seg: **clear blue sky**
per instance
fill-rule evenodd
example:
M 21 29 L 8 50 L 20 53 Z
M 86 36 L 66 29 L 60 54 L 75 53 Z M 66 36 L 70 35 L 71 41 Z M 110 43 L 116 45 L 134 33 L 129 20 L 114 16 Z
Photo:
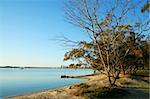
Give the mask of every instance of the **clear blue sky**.
M 75 28 L 71 25 L 65 21 L 63 9 L 63 4 L 64 0 L 0 0 L 0 66 L 59 66 L 65 64 L 63 61 L 63 56 L 66 51 L 61 45 L 61 42 L 57 43 L 59 42 L 54 40 L 48 40 L 50 39 L 54 39 L 58 36 L 62 35 L 66 35 L 66 36 L 76 40 L 85 38 L 84 35 L 80 34 L 79 30 Z
M 64 54 L 67 50 L 61 46 L 61 42 L 58 43 L 57 41 L 53 40 L 48 40 L 51 39 L 55 39 L 57 36 L 64 35 L 74 40 L 77 40 L 86 39 L 87 35 L 83 33 L 77 28 L 71 25 L 65 21 L 64 15 L 63 4 L 66 0 L 0 0 L 0 66 L 54 66 L 58 66 L 67 64 L 63 62 L 63 56 Z M 145 2 L 147 0 L 143 0 L 145 4 Z

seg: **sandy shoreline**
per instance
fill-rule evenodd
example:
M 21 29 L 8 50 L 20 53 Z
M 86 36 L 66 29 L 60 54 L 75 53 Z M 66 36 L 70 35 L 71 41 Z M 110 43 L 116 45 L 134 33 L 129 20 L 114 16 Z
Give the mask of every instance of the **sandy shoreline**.
M 86 83 L 91 80 L 95 78 L 92 77 L 97 75 L 99 74 L 92 74 L 90 75 L 76 76 L 71 76 L 68 78 L 74 78 L 74 79 L 78 78 L 87 79 L 87 80 L 80 82 L 64 86 L 52 89 L 42 90 L 44 91 L 35 92 L 24 94 L 13 96 L 4 97 L 4 98 L 13 99 L 28 99 L 26 98 L 30 99 L 34 99 L 32 98 L 37 99 L 41 99 L 41 95 L 43 98 L 44 95 L 51 94 L 47 96 L 49 97 L 50 96 L 51 96 L 50 99 L 58 99 L 58 95 L 56 98 L 54 95 L 61 94 L 59 93 L 63 91 L 61 90 L 66 90 L 70 89 L 71 86 L 77 85 L 81 83 Z M 63 96 L 68 95 L 68 97 L 69 99 L 69 96 L 70 95 L 66 94 L 67 93 L 63 94 Z M 61 78 L 64 79 L 68 79 L 66 78 Z M 60 98 L 62 99 L 62 97 Z
M 102 89 L 106 86 L 107 88 L 108 82 L 105 75 L 101 74 L 97 74 L 97 75 L 88 76 L 84 76 L 76 77 L 74 78 L 83 78 L 88 80 L 81 82 L 65 86 L 56 88 L 54 89 L 46 90 L 39 92 L 32 93 L 28 94 L 25 94 L 11 97 L 7 97 L 5 98 L 14 99 L 94 99 L 88 97 L 96 97 L 94 96 L 98 89 Z M 118 87 L 119 85 L 121 90 L 122 89 L 131 93 L 133 95 L 130 95 L 129 98 L 131 97 L 131 98 L 135 97 L 136 98 L 148 99 L 149 97 L 149 93 L 148 95 L 149 89 L 149 84 L 145 82 L 141 81 L 134 80 L 129 78 L 127 74 L 126 76 L 122 77 L 117 83 Z M 126 85 L 123 83 L 131 83 L 132 87 L 129 86 L 131 85 Z M 126 97 L 122 99 L 127 99 L 128 96 L 127 95 Z M 144 89 L 146 92 L 140 91 Z M 66 79 L 68 78 L 64 78 L 62 79 Z M 135 86 L 132 85 L 134 84 Z M 141 88 L 140 90 L 138 89 Z M 142 86 L 143 85 L 145 86 Z M 139 90 L 136 90 L 137 89 Z M 94 92 L 94 95 L 93 94 Z

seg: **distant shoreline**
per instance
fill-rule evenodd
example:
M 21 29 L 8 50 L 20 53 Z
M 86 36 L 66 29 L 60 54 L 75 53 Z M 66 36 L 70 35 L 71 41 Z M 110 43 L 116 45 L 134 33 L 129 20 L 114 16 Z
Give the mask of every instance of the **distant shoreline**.
M 30 68 L 43 68 L 47 69 L 48 68 L 62 68 L 60 67 L 26 67 L 14 66 L 0 66 L 0 68 L 23 68 L 21 69 Z
M 61 67 L 29 67 L 15 66 L 0 66 L 0 68 L 14 68 L 27 69 L 25 68 L 30 69 L 31 68 L 31 69 L 35 68 L 36 69 L 91 69 L 89 68 L 73 68 Z

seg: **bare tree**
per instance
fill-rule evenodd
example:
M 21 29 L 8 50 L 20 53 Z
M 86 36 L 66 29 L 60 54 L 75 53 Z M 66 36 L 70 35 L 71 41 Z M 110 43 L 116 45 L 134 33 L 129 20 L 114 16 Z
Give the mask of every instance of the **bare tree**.
M 64 60 L 68 60 L 70 59 L 74 60 L 77 59 L 82 61 L 86 63 L 91 66 L 91 67 L 100 71 L 101 69 L 107 75 L 110 85 L 110 87 L 115 85 L 116 80 L 119 78 L 119 74 L 123 71 L 125 72 L 128 67 L 132 65 L 134 64 L 128 64 L 124 63 L 127 62 L 127 57 L 131 57 L 132 54 L 137 57 L 138 55 L 139 59 L 138 57 L 136 61 L 137 62 L 142 55 L 140 47 L 140 42 L 144 36 L 140 34 L 149 30 L 148 26 L 149 22 L 149 21 L 145 19 L 140 21 L 139 22 L 139 18 L 135 18 L 136 12 L 136 8 L 140 5 L 140 1 L 135 3 L 129 0 L 76 0 L 69 0 L 65 8 L 66 18 L 68 22 L 85 30 L 89 35 L 90 41 L 81 41 L 78 43 L 78 47 L 73 49 L 65 54 Z M 141 53 L 136 55 L 137 51 L 139 53 Z M 134 56 L 133 59 L 131 60 L 134 60 Z M 134 63 L 136 62 L 131 61 Z

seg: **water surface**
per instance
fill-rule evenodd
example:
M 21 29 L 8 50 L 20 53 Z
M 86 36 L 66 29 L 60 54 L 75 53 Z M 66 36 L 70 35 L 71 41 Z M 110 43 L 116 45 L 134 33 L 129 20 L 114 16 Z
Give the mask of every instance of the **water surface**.
M 1 98 L 7 96 L 11 96 L 23 94 L 27 93 L 36 92 L 43 90 L 56 88 L 62 86 L 68 85 L 74 83 L 83 81 L 86 79 L 66 78 L 60 78 L 61 75 L 70 75 L 74 76 L 75 75 L 79 75 L 92 74 L 93 72 L 92 70 L 88 69 L 60 69 L 62 68 L 56 69 L 39 69 L 27 68 L 23 69 L 17 68 L 0 68 L 0 96 Z

